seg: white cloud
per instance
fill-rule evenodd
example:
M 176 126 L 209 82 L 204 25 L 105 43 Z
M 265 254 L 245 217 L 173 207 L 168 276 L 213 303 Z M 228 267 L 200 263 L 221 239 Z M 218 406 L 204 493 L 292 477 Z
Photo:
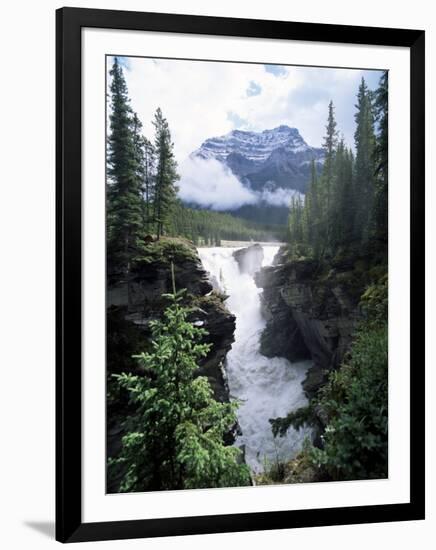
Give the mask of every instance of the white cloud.
M 293 197 L 300 196 L 300 198 L 304 199 L 304 196 L 295 190 L 278 187 L 273 190 L 268 189 L 264 189 L 261 194 L 260 199 L 271 205 L 278 206 L 289 206 Z
M 245 204 L 252 204 L 258 202 L 258 196 L 249 189 L 243 186 L 241 182 L 235 177 L 231 171 L 218 161 L 214 159 L 188 158 L 179 166 L 181 177 L 179 184 L 179 196 L 184 202 L 195 203 L 203 207 L 210 208 L 214 210 L 234 210 Z
M 306 141 L 313 146 L 320 146 L 325 130 L 328 103 L 331 98 L 336 106 L 336 114 L 339 128 L 344 134 L 348 144 L 352 145 L 354 129 L 354 107 L 357 88 L 363 74 L 373 86 L 382 73 L 357 70 L 288 66 L 277 76 L 266 70 L 264 65 L 233 63 L 139 58 L 129 58 L 124 70 L 133 108 L 138 114 L 144 125 L 144 132 L 150 138 L 153 134 L 152 119 L 156 108 L 160 106 L 171 128 L 177 158 L 181 162 L 207 138 L 222 135 L 235 128 L 259 131 L 282 124 L 297 127 Z M 252 81 L 262 92 L 256 95 L 246 95 Z
M 132 107 L 142 121 L 145 135 L 152 139 L 154 132 L 152 122 L 157 106 L 161 108 L 169 123 L 181 174 L 180 193 L 181 199 L 217 210 L 229 210 L 262 201 L 275 205 L 288 205 L 295 192 L 280 188 L 273 190 L 266 188 L 260 193 L 250 190 L 219 162 L 187 158 L 208 138 L 223 135 L 234 129 L 261 131 L 285 124 L 296 127 L 309 145 L 321 146 L 325 129 L 328 102 L 333 99 L 338 127 L 349 146 L 353 146 L 355 98 L 362 75 L 373 90 L 382 72 L 376 71 L 308 67 L 278 66 L 232 63 L 140 58 L 129 58 L 122 62 Z
M 203 207 L 218 211 L 229 210 L 234 210 L 244 205 L 262 202 L 275 206 L 289 206 L 293 196 L 300 195 L 297 191 L 283 188 L 272 188 L 268 185 L 260 192 L 256 192 L 244 186 L 230 170 L 217 160 L 194 157 L 185 160 L 179 167 L 181 178 L 179 182 L 179 196 L 184 202 L 194 203 Z

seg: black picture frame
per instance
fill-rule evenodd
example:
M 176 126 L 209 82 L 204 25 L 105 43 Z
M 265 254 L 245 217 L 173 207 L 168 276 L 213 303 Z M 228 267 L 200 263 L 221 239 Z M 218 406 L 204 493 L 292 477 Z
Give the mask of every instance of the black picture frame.
M 57 327 L 56 436 L 56 539 L 62 542 L 71 542 L 259 530 L 301 527 L 424 519 L 424 297 L 424 193 L 425 171 L 424 155 L 425 31 L 414 30 L 271 21 L 72 8 L 61 8 L 56 12 L 56 98 L 57 124 L 56 129 L 57 229 L 56 268 Z M 82 315 L 81 142 L 81 29 L 85 27 L 244 37 L 405 47 L 410 49 L 411 71 L 410 78 L 411 136 L 410 160 L 411 220 L 411 319 L 410 396 L 411 402 L 410 443 L 410 499 L 409 503 L 222 515 L 82 523 L 81 408 Z

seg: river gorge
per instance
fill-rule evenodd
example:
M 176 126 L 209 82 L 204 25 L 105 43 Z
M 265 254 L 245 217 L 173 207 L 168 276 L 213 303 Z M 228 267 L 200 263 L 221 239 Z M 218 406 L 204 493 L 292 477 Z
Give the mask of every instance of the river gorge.
M 245 252 L 243 247 L 217 247 L 199 248 L 198 252 L 204 268 L 209 274 L 211 282 L 218 290 L 228 296 L 226 306 L 236 318 L 236 327 L 233 344 L 226 357 L 225 368 L 231 398 L 239 401 L 238 418 L 241 433 L 236 437 L 235 445 L 244 449 L 245 459 L 253 472 L 258 473 L 270 464 L 283 460 L 288 460 L 301 449 L 304 439 L 311 434 L 309 428 L 304 428 L 297 431 L 290 427 L 285 437 L 273 437 L 269 419 L 286 415 L 290 412 L 306 405 L 307 399 L 302 387 L 302 383 L 312 362 L 308 361 L 291 362 L 283 357 L 266 357 L 260 353 L 260 338 L 266 326 L 266 321 L 262 313 L 260 296 L 263 291 L 256 286 L 254 275 L 261 268 L 271 265 L 279 249 L 277 245 L 265 245 L 257 245 L 256 258 L 250 257 L 250 249 L 241 264 L 235 257 L 238 251 Z

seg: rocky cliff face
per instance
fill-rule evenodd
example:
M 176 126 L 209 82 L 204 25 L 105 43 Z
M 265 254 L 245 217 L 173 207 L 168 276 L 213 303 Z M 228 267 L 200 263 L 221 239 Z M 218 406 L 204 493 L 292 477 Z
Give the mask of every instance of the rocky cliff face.
M 362 263 L 364 259 L 332 263 L 328 266 L 313 260 L 301 260 L 287 261 L 284 248 L 279 254 L 275 265 L 261 269 L 256 278 L 257 285 L 263 288 L 262 305 L 267 324 L 261 340 L 261 352 L 269 356 L 276 355 L 295 360 L 310 356 L 314 363 L 302 385 L 310 398 L 326 380 L 326 373 L 340 363 L 349 347 L 354 329 L 361 316 L 358 303 L 365 286 L 365 278 L 360 274 L 366 272 Z
M 114 274 L 109 274 L 110 283 L 107 290 L 107 369 L 108 375 L 124 372 L 139 373 L 137 363 L 131 356 L 150 349 L 150 321 L 159 318 L 168 302 L 161 295 L 172 292 L 171 260 L 174 264 L 176 289 L 187 289 L 186 304 L 195 308 L 190 320 L 209 331 L 205 341 L 212 344 L 210 352 L 200 363 L 199 374 L 207 377 L 213 389 L 215 398 L 222 401 L 229 401 L 229 394 L 223 364 L 226 355 L 234 341 L 235 317 L 229 312 L 224 303 L 223 296 L 214 291 L 195 249 L 191 243 L 182 239 L 163 238 L 158 242 L 148 244 L 144 250 L 143 257 L 139 258 L 128 280 L 122 280 Z M 109 390 L 108 405 L 107 448 L 109 457 L 116 456 L 120 450 L 123 433 L 123 422 L 131 412 L 125 395 L 118 393 L 112 397 L 110 384 Z M 116 493 L 122 474 L 122 470 L 108 479 L 108 491 Z
M 171 260 L 174 264 L 176 289 L 187 289 L 187 303 L 195 307 L 191 320 L 208 331 L 207 342 L 212 344 L 211 350 L 201 364 L 201 374 L 207 376 L 214 390 L 217 399 L 228 400 L 228 392 L 223 373 L 222 363 L 234 340 L 235 318 L 227 309 L 221 296 L 215 292 L 201 263 L 196 250 L 190 242 L 182 239 L 163 239 L 156 243 L 151 243 L 146 247 L 143 260 L 139 260 L 128 281 L 119 281 L 109 286 L 107 294 L 107 306 L 111 312 L 115 310 L 132 332 L 136 332 L 140 340 L 147 340 L 150 334 L 149 323 L 160 316 L 167 303 L 162 294 L 172 292 Z M 121 371 L 117 365 L 113 365 L 115 372 Z

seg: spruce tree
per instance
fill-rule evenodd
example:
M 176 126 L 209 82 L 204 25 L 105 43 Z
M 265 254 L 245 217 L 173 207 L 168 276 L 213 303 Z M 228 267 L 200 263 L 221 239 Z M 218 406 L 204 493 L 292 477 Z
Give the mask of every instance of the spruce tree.
M 298 195 L 292 197 L 289 215 L 289 231 L 291 250 L 292 254 L 299 255 L 303 252 L 303 237 L 304 233 L 303 224 L 303 203 L 301 197 Z
M 173 293 L 165 295 L 170 302 L 161 320 L 151 321 L 152 337 L 151 351 L 137 356 L 143 375 L 123 374 L 116 377 L 120 386 L 129 392 L 131 404 L 137 410 L 126 422 L 127 432 L 122 441 L 122 449 L 118 458 L 111 461 L 111 465 L 123 465 L 125 474 L 120 487 L 121 492 L 152 490 L 165 490 L 248 485 L 250 481 L 248 466 L 237 461 L 241 451 L 235 447 L 224 445 L 223 438 L 236 423 L 236 403 L 222 403 L 214 400 L 212 389 L 206 377 L 198 376 L 198 361 L 208 353 L 211 344 L 201 343 L 207 332 L 188 321 L 192 309 L 183 306 L 186 290 L 175 292 L 173 271 Z
M 356 208 L 354 201 L 354 156 L 351 149 L 346 149 L 344 156 L 344 163 L 342 176 L 343 178 L 343 186 L 341 206 L 341 213 L 343 228 L 343 235 L 342 242 L 347 245 L 351 244 L 353 240 L 354 228 L 354 223 Z
M 155 181 L 156 177 L 155 170 L 156 166 L 155 151 L 152 143 L 147 138 L 143 137 L 143 148 L 144 152 L 143 163 L 143 175 L 142 192 L 144 204 L 143 209 L 144 227 L 147 234 L 151 232 L 154 223 L 153 214 L 154 208 L 153 208 L 155 197 Z
M 144 137 L 142 134 L 142 130 L 143 126 L 136 113 L 133 113 L 132 127 L 134 144 L 136 167 L 139 189 L 141 199 L 142 225 L 142 230 L 145 230 L 145 215 L 144 192 L 145 168 L 145 150 Z
M 368 241 L 372 231 L 374 188 L 375 158 L 375 145 L 374 122 L 372 103 L 372 95 L 368 89 L 364 79 L 362 78 L 357 97 L 357 112 L 355 116 L 356 123 L 355 140 L 356 151 L 354 189 L 356 209 L 355 227 L 355 238 L 364 242 Z
M 384 71 L 375 94 L 374 108 L 376 120 L 378 124 L 378 130 L 375 151 L 375 164 L 376 178 L 375 183 L 376 187 L 375 192 L 374 211 L 376 230 L 376 236 L 379 241 L 387 244 L 388 232 L 388 72 Z
M 155 130 L 156 170 L 155 185 L 154 217 L 156 225 L 156 232 L 158 239 L 162 236 L 170 216 L 175 203 L 178 189 L 176 183 L 179 178 L 177 171 L 177 164 L 174 155 L 170 131 L 167 120 L 163 116 L 161 109 L 158 107 L 153 123 Z
M 311 196 L 310 207 L 310 221 L 312 229 L 311 232 L 311 246 L 315 257 L 318 258 L 322 249 L 322 241 L 323 237 L 322 230 L 322 206 L 321 202 L 322 198 L 320 192 L 320 182 L 316 171 L 315 162 L 312 160 L 311 182 L 310 191 Z
M 138 153 L 135 142 L 134 116 L 129 103 L 128 92 L 122 69 L 116 57 L 110 72 L 111 80 L 110 90 L 111 94 L 110 115 L 110 130 L 108 140 L 107 165 L 108 182 L 107 193 L 107 223 L 108 265 L 109 271 L 117 271 L 126 275 L 130 272 L 131 260 L 138 247 L 142 226 L 142 207 L 141 202 Z
M 352 161 L 351 152 L 347 149 L 343 137 L 338 145 L 335 157 L 334 168 L 335 175 L 334 179 L 332 215 L 332 225 L 331 244 L 334 250 L 341 246 L 346 248 L 353 240 L 354 207 L 353 196 Z
M 329 247 L 332 229 L 332 225 L 334 221 L 332 214 L 332 196 L 334 181 L 334 167 L 335 155 L 338 141 L 337 132 L 337 125 L 334 114 L 334 106 L 331 100 L 328 107 L 328 119 L 326 127 L 326 134 L 324 140 L 323 147 L 325 151 L 325 155 L 322 176 L 322 219 L 323 231 L 326 237 L 325 242 L 325 249 Z

